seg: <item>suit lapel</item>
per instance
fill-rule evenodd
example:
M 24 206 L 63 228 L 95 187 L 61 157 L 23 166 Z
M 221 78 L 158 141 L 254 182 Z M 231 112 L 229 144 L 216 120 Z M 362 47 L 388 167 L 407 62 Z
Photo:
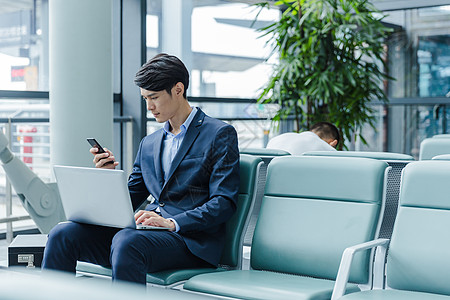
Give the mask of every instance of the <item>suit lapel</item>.
M 164 177 L 162 172 L 161 155 L 162 144 L 164 135 L 164 131 L 160 130 L 156 138 L 155 142 L 153 146 L 154 147 L 153 151 L 154 155 L 154 160 L 155 172 L 158 180 L 160 184 L 160 187 L 162 187 L 164 182 Z
M 191 123 L 181 144 L 179 149 L 174 158 L 171 165 L 168 178 L 163 188 L 164 188 L 183 159 L 192 145 L 198 135 L 200 131 L 200 128 L 203 123 L 203 118 L 204 120 L 205 114 L 199 109 Z

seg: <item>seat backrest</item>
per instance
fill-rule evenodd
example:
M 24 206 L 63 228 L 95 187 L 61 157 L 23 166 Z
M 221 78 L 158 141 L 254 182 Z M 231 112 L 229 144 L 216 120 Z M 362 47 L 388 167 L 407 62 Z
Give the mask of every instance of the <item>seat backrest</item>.
M 255 202 L 250 219 L 249 224 L 246 231 L 244 241 L 244 245 L 249 246 L 251 245 L 255 227 L 257 219 L 259 214 L 260 208 L 265 186 L 267 167 L 270 162 L 274 157 L 283 156 L 290 156 L 290 153 L 283 150 L 262 148 L 247 148 L 245 149 L 240 149 L 240 153 L 243 154 L 254 155 L 252 156 L 260 157 L 264 163 L 261 167 L 258 183 Z
M 241 268 L 244 235 L 255 200 L 258 175 L 262 164 L 263 164 L 261 158 L 249 155 L 241 154 L 240 157 L 240 181 L 239 196 L 236 211 L 230 220 L 226 223 L 226 241 L 220 264 L 232 268 Z
M 251 250 L 251 265 L 253 269 L 265 270 L 309 276 L 335 280 L 344 248 L 371 240 L 376 237 L 383 198 L 383 188 L 387 163 L 377 160 L 361 158 L 292 156 L 275 158 L 269 165 L 265 191 L 260 213 L 256 227 Z M 356 256 L 350 275 L 351 282 L 368 283 L 370 253 L 366 252 Z
M 450 139 L 448 138 L 427 138 L 422 141 L 420 145 L 419 160 L 430 160 L 434 157 L 438 155 L 445 154 L 450 154 Z
M 410 163 L 404 170 L 400 194 L 400 204 L 387 258 L 387 286 L 396 289 L 418 291 L 450 295 L 450 236 L 449 232 L 450 224 L 450 162 L 444 161 L 425 161 Z
M 384 212 L 379 237 L 389 239 L 391 236 L 397 213 L 399 195 L 401 176 L 403 168 L 410 162 L 414 161 L 413 157 L 409 155 L 389 152 L 378 152 L 356 151 L 312 151 L 302 154 L 309 156 L 328 156 L 351 157 L 362 157 L 382 160 L 388 163 L 391 168 L 388 173 L 385 199 L 386 199 Z

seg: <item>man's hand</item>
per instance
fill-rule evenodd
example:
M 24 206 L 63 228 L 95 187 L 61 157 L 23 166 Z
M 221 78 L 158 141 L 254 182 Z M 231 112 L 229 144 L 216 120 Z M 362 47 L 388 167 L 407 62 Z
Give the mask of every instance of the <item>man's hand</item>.
M 151 226 L 164 227 L 170 228 L 170 231 L 175 231 L 176 227 L 173 221 L 169 220 L 166 219 L 156 213 L 152 211 L 140 210 L 135 215 L 136 224 L 149 225 Z
M 98 148 L 94 147 L 90 149 L 90 151 L 94 156 L 93 162 L 94 162 L 96 168 L 112 169 L 116 169 L 114 168 L 120 163 L 115 161 L 115 158 L 112 152 L 105 148 L 104 147 L 105 151 L 104 153 L 97 154 Z

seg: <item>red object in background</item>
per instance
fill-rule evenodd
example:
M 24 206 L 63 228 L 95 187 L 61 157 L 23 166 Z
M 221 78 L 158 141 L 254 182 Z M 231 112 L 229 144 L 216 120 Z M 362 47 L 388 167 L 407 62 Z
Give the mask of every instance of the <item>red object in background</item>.
M 25 81 L 25 70 L 26 66 L 11 66 L 11 82 L 21 82 Z
M 31 156 L 33 152 L 33 148 L 31 145 L 33 141 L 33 136 L 26 135 L 26 133 L 36 133 L 37 131 L 36 127 L 26 126 L 28 127 L 23 127 L 18 130 L 21 134 L 22 138 L 23 158 L 23 162 L 27 164 L 31 164 L 33 162 L 33 158 Z

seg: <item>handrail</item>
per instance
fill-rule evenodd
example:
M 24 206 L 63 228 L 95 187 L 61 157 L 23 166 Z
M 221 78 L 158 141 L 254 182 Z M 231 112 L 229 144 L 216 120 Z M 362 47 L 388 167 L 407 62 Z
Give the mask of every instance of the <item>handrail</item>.
M 24 215 L 20 216 L 13 216 L 2 218 L 0 218 L 0 223 L 7 223 L 19 221 L 31 219 L 32 218 L 28 215 Z
M 50 122 L 50 118 L 40 117 L 15 117 L 11 118 L 0 118 L 0 123 L 9 123 L 7 122 L 16 123 L 46 123 Z M 116 123 L 124 123 L 131 122 L 133 121 L 133 117 L 129 116 L 115 116 L 112 120 Z
M 39 91 L 25 91 L 5 90 L 0 90 L 0 98 L 11 99 L 11 98 L 16 99 L 49 99 L 49 92 Z
M 385 103 L 381 101 L 375 100 L 370 103 L 372 105 L 427 105 L 446 104 L 450 104 L 450 98 L 445 96 L 439 96 L 437 97 L 389 97 L 389 101 Z M 28 91 L 6 90 L 0 90 L 0 99 L 15 99 L 19 100 L 24 99 L 49 99 L 49 91 Z M 216 97 L 188 96 L 188 101 L 203 103 L 251 103 L 256 104 L 258 99 L 252 98 L 238 98 Z M 122 94 L 113 93 L 114 102 L 121 102 Z

